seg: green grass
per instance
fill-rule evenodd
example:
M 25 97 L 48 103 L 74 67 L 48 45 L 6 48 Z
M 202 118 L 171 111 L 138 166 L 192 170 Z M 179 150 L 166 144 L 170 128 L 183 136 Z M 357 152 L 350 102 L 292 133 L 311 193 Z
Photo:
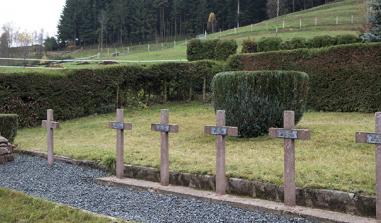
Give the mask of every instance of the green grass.
M 62 69 L 48 69 L 39 67 L 37 68 L 20 68 L 16 67 L 12 68 L 13 67 L 9 67 L 3 68 L 5 67 L 0 67 L 0 74 L 3 73 L 3 74 L 20 73 L 34 73 L 51 74 L 58 74 L 62 73 Z
M 363 192 L 367 194 L 374 194 L 374 184 L 375 167 L 374 146 L 355 144 L 354 135 L 356 131 L 373 131 L 374 122 L 372 114 L 350 113 L 330 113 L 308 112 L 297 127 L 310 129 L 312 133 L 312 139 L 308 141 L 301 141 L 296 143 L 296 151 L 297 185 L 301 187 L 335 189 L 354 192 Z M 170 135 L 170 154 L 171 170 L 191 173 L 206 174 L 213 174 L 215 169 L 215 158 L 214 137 L 203 135 L 203 125 L 215 123 L 214 111 L 211 106 L 197 103 L 173 104 L 158 105 L 147 109 L 130 109 L 126 111 L 126 120 L 134 124 L 133 132 L 127 132 L 125 142 L 125 161 L 129 164 L 147 166 L 158 168 L 160 160 L 159 156 L 160 140 L 159 133 L 150 131 L 150 124 L 159 121 L 159 108 L 169 108 L 171 112 L 170 122 L 180 124 L 180 133 Z M 253 139 L 243 139 L 227 138 L 227 174 L 232 177 L 238 177 L 275 183 L 281 186 L 283 173 L 283 145 L 281 140 L 265 136 Z M 114 114 L 107 114 L 82 118 L 61 123 L 61 128 L 55 132 L 55 153 L 79 159 L 103 160 L 107 156 L 115 156 L 115 131 L 105 127 L 105 123 L 114 120 Z M 45 151 L 46 145 L 45 130 L 41 128 L 20 129 L 16 141 L 21 149 Z
M 28 196 L 22 193 L 12 191 L 0 188 L 0 222 L 9 223 L 45 223 L 49 222 L 64 223 L 110 223 L 115 221 L 109 219 L 93 215 L 80 210 L 57 204 Z M 123 222 L 122 220 L 117 222 Z
M 235 33 L 234 29 L 225 31 L 225 32 L 209 35 L 210 38 L 234 39 L 240 42 L 245 39 L 250 38 L 260 39 L 262 37 L 277 36 L 285 40 L 295 37 L 311 38 L 320 35 L 329 35 L 334 36 L 342 34 L 350 34 L 359 35 L 366 21 L 365 15 L 364 1 L 358 0 L 345 0 L 335 3 L 329 4 L 294 13 L 289 14 L 261 22 L 252 26 L 247 26 L 239 28 Z M 354 15 L 354 24 L 351 23 L 351 16 Z M 315 27 L 315 17 L 318 17 L 318 23 Z M 339 24 L 336 26 L 336 17 L 339 17 Z M 302 29 L 300 29 L 300 19 L 302 19 Z M 285 27 L 283 30 L 283 20 L 285 23 Z M 278 26 L 278 33 L 274 32 Z

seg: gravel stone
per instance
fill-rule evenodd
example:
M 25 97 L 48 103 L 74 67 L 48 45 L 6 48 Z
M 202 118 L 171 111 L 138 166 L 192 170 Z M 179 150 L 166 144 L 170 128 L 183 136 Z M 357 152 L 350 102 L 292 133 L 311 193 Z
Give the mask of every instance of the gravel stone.
M 124 219 L 150 223 L 165 222 L 182 222 L 187 223 L 195 222 L 199 223 L 203 222 L 207 223 L 228 222 L 252 222 L 263 223 L 268 222 L 291 223 L 306 223 L 311 221 L 302 218 L 277 215 L 260 211 L 250 211 L 233 207 L 229 205 L 213 203 L 193 198 L 186 198 L 173 195 L 163 195 L 158 193 L 127 188 L 113 187 L 98 185 L 94 179 L 106 176 L 109 174 L 100 170 L 87 167 L 83 167 L 56 161 L 53 167 L 49 167 L 46 160 L 41 158 L 24 155 L 18 155 L 14 162 L 8 163 L 4 165 L 0 165 L 0 187 L 21 191 L 27 194 L 74 207 L 106 215 Z

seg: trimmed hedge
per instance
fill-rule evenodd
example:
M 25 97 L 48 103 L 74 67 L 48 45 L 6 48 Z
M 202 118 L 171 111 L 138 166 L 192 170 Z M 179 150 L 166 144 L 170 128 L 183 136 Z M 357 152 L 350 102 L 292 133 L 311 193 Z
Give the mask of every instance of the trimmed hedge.
M 328 35 L 323 35 L 325 36 L 316 36 L 309 40 L 308 43 L 309 47 L 312 48 L 319 48 L 331 46 L 336 45 L 337 41 L 336 38 L 332 37 Z
M 297 49 L 302 48 L 307 48 L 308 46 L 308 42 L 305 38 L 301 37 L 296 37 L 289 40 L 288 40 L 282 43 L 281 48 L 287 50 Z
M 7 138 L 12 144 L 17 134 L 18 124 L 18 115 L 14 114 L 0 114 L 0 135 L 6 138 Z
M 217 56 L 215 56 L 215 51 L 217 44 L 219 41 L 218 39 L 212 40 L 207 40 L 193 39 L 188 42 L 187 49 L 187 59 L 190 61 L 194 61 L 208 59 L 213 59 Z
M 336 36 L 336 44 L 349 44 L 358 43 L 362 41 L 361 38 L 357 37 L 353 35 L 347 34 L 343 34 L 345 35 L 340 35 Z
M 156 64 L 148 67 L 140 66 L 118 66 L 99 69 L 76 69 L 45 74 L 40 72 L 30 71 L 23 73 L 0 74 L 0 113 L 15 113 L 19 115 L 20 126 L 25 127 L 41 125 L 41 120 L 46 118 L 46 108 L 54 109 L 55 117 L 59 120 L 66 120 L 98 113 L 104 113 L 113 111 L 118 107 L 143 104 L 169 100 L 187 100 L 203 93 L 204 80 L 207 92 L 213 75 L 223 70 L 223 64 L 211 61 L 200 61 L 189 63 L 172 63 Z
M 187 58 L 189 61 L 206 60 L 204 59 L 217 60 L 226 60 L 230 55 L 236 54 L 238 46 L 236 40 L 217 40 L 219 39 L 207 40 L 193 39 L 188 42 L 187 49 Z
M 256 137 L 267 133 L 270 127 L 282 127 L 284 110 L 294 110 L 296 121 L 300 120 L 305 109 L 308 87 L 308 76 L 306 73 L 291 71 L 258 71 L 252 72 L 239 71 L 235 72 L 226 72 L 217 74 L 214 78 L 212 82 L 214 105 L 216 110 L 226 110 L 226 124 L 232 126 L 237 126 L 241 137 Z
M 257 46 L 257 44 L 255 40 L 247 39 L 242 42 L 242 48 L 241 52 L 244 53 L 256 53 L 258 51 Z
M 244 40 L 242 46 L 242 53 L 248 53 L 263 52 L 285 50 L 290 50 L 304 48 L 319 48 L 337 45 L 358 43 L 362 41 L 359 37 L 349 34 L 339 35 L 334 37 L 326 35 L 324 36 L 317 36 L 311 39 L 306 39 L 302 37 L 296 37 L 289 40 L 283 41 L 278 37 L 267 37 L 261 38 L 257 44 L 254 40 Z
M 381 43 L 358 44 L 354 44 L 342 45 L 319 49 L 301 49 L 289 51 L 283 51 L 252 54 L 245 54 L 233 56 L 229 60 L 229 66 L 230 70 L 247 70 L 251 71 L 260 70 L 295 70 L 308 73 L 310 80 L 310 89 L 308 99 L 308 107 L 315 110 L 324 111 L 359 112 L 375 112 L 381 110 Z
M 215 59 L 218 60 L 224 60 L 228 59 L 228 57 L 237 53 L 238 45 L 236 41 L 234 40 L 227 40 L 221 41 L 222 40 L 218 41 L 215 50 Z
M 258 52 L 275 51 L 280 50 L 281 48 L 282 43 L 282 39 L 279 37 L 269 37 L 265 38 L 261 38 L 257 43 Z

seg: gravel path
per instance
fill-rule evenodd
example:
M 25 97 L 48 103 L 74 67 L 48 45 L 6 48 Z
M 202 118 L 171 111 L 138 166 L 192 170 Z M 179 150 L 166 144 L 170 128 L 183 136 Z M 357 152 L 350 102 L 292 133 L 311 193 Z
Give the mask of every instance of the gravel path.
M 210 203 L 206 201 L 169 195 L 163 195 L 156 193 L 125 188 L 120 188 L 103 186 L 96 184 L 95 179 L 99 177 L 108 176 L 105 172 L 98 170 L 85 167 L 81 167 L 61 162 L 56 162 L 53 168 L 48 168 L 46 160 L 36 157 L 19 155 L 14 162 L 9 163 L 0 167 L 0 187 L 12 189 L 24 192 L 28 194 L 64 204 L 98 213 L 128 220 L 133 220 L 143 222 L 216 222 L 287 222 L 300 223 L 311 222 L 301 218 L 292 218 L 261 212 L 248 211 L 227 205 Z

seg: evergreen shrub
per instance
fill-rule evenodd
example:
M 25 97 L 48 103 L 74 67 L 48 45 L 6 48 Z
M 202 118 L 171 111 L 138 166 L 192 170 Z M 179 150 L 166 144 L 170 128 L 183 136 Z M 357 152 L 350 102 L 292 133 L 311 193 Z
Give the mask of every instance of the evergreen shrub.
M 206 81 L 207 91 L 210 91 L 209 86 L 214 75 L 223 70 L 223 64 L 212 61 L 196 61 L 198 62 L 170 63 L 165 63 L 148 66 L 118 66 L 96 69 L 76 69 L 53 72 L 48 70 L 43 72 L 31 70 L 19 73 L 0 73 L 0 113 L 18 113 L 21 127 L 29 127 L 41 125 L 41 120 L 46 119 L 46 109 L 53 109 L 57 120 L 67 120 L 99 113 L 113 112 L 118 107 L 149 104 L 163 101 L 165 97 L 169 101 L 188 100 L 202 94 L 204 81 Z
M 336 36 L 336 42 L 338 45 L 343 44 L 351 44 L 360 42 L 361 40 L 360 38 L 350 34 L 343 34 L 345 35 L 340 35 Z
M 226 110 L 226 124 L 230 126 L 237 126 L 241 137 L 256 137 L 267 133 L 270 127 L 282 127 L 284 110 L 295 110 L 296 121 L 300 120 L 305 109 L 308 89 L 308 76 L 306 73 L 291 71 L 256 71 L 252 72 L 238 71 L 236 72 L 225 72 L 217 74 L 212 81 L 213 96 L 214 106 L 216 110 Z
M 309 47 L 312 48 L 319 48 L 331 46 L 336 45 L 337 41 L 338 40 L 334 37 L 328 35 L 325 35 L 321 36 L 316 36 L 309 40 Z
M 274 51 L 281 50 L 282 40 L 280 37 L 264 37 L 259 40 L 257 44 L 258 46 L 258 52 Z
M 301 48 L 306 48 L 308 47 L 307 40 L 305 38 L 301 37 L 296 37 L 289 40 L 283 42 L 281 48 L 287 50 L 289 50 Z
M 253 39 L 247 39 L 243 41 L 242 46 L 242 51 L 240 52 L 245 53 L 256 53 L 257 51 L 257 44 L 255 40 Z
M 237 53 L 238 46 L 236 41 L 234 40 L 227 40 L 221 41 L 222 40 L 218 41 L 215 50 L 215 58 L 213 59 L 220 60 L 225 60 L 231 55 L 233 55 Z
M 0 135 L 6 138 L 12 143 L 14 140 L 16 136 L 18 127 L 18 115 L 14 114 L 0 114 Z
M 189 61 L 206 60 L 226 60 L 230 56 L 236 53 L 238 46 L 235 40 L 217 40 L 219 39 L 207 40 L 193 39 L 188 42 L 187 49 L 187 58 Z
M 246 70 L 250 71 L 263 70 L 295 70 L 308 73 L 310 80 L 310 87 L 308 99 L 308 108 L 320 111 L 351 112 L 375 112 L 381 110 L 381 43 L 358 43 L 354 44 L 341 45 L 318 49 L 301 49 L 285 51 L 269 52 L 257 54 L 245 54 L 232 56 L 229 60 L 228 70 Z

